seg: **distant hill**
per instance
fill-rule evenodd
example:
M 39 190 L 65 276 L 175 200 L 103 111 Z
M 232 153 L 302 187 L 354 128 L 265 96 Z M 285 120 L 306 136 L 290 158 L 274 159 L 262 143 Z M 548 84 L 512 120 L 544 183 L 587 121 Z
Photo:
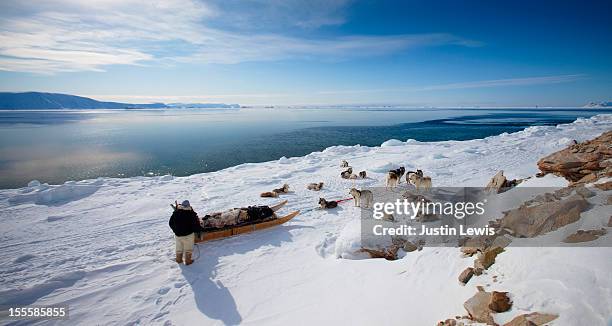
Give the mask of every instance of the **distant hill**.
M 171 103 L 166 105 L 169 107 L 174 108 L 238 108 L 242 107 L 238 104 L 213 103 Z
M 591 102 L 584 106 L 586 108 L 612 108 L 612 102 L 608 102 L 602 101 L 604 102 Z
M 113 102 L 104 102 L 85 97 L 65 94 L 36 92 L 24 92 L 20 93 L 4 92 L 0 92 L 0 110 L 36 110 L 59 109 L 140 109 L 163 108 L 240 108 L 239 104 L 207 103 L 186 104 L 180 103 L 166 104 L 162 103 L 140 104 L 136 104 Z
M 32 92 L 15 93 L 7 92 L 0 92 L 0 110 L 57 109 L 115 109 L 138 108 L 163 108 L 167 107 L 164 103 L 145 104 L 133 104 L 113 102 L 104 102 L 85 97 L 63 94 L 52 93 Z

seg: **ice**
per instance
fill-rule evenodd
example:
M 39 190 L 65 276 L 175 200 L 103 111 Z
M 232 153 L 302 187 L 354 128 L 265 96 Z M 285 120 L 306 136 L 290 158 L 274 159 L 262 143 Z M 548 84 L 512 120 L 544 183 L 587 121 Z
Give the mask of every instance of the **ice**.
M 406 143 L 396 139 L 391 139 L 386 141 L 381 144 L 381 147 L 387 147 L 398 146 L 402 146 L 406 144 Z

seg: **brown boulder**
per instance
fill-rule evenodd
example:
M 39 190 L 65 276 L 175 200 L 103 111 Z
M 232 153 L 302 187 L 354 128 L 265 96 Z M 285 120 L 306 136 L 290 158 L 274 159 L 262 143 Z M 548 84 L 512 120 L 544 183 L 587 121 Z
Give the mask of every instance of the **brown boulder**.
M 395 245 L 392 245 L 387 248 L 384 248 L 380 250 L 376 249 L 361 248 L 360 250 L 361 252 L 365 252 L 369 254 L 371 258 L 383 258 L 387 260 L 395 260 L 398 258 L 397 255 L 397 251 L 399 250 L 399 246 Z
M 470 318 L 476 322 L 485 323 L 489 325 L 495 325 L 495 321 L 491 315 L 491 311 L 488 306 L 491 299 L 491 293 L 485 291 L 480 287 L 478 292 L 464 303 L 464 307 L 468 313 Z
M 487 269 L 495 262 L 495 259 L 498 254 L 504 251 L 504 249 L 499 247 L 494 247 L 487 249 L 483 252 L 479 253 L 478 257 L 474 262 L 474 268 Z
M 595 194 L 595 193 L 587 188 L 581 185 L 582 186 L 576 187 L 576 193 L 584 198 L 590 198 L 596 195 Z
M 418 249 L 418 247 L 416 245 L 409 241 L 406 241 L 403 246 L 403 250 L 406 252 L 412 252 Z
M 609 182 L 595 184 L 595 188 L 596 187 L 601 190 L 605 191 L 612 190 L 612 181 L 607 181 Z
M 489 303 L 488 308 L 495 312 L 500 313 L 505 312 L 511 309 L 512 305 L 512 304 L 509 297 L 507 296 L 507 292 L 501 292 L 493 291 L 491 294 L 490 302 Z
M 559 317 L 558 315 L 550 314 L 546 314 L 535 312 L 533 313 L 520 315 L 516 317 L 509 322 L 503 325 L 506 326 L 538 326 L 543 325 L 549 323 Z
M 437 326 L 457 326 L 457 321 L 454 319 L 445 319 L 447 320 L 438 322 Z
M 518 208 L 505 212 L 504 216 L 501 220 L 501 226 L 512 231 L 515 236 L 522 237 L 532 237 L 549 232 L 576 221 L 580 218 L 580 214 L 589 207 L 589 203 L 582 197 L 578 195 L 573 195 L 562 200 L 537 203 L 533 203 L 529 206 L 525 204 Z
M 463 283 L 464 285 L 468 283 L 471 278 L 474 274 L 474 268 L 471 267 L 467 267 L 459 276 L 458 278 L 459 282 Z
M 515 186 L 524 180 L 519 180 L 515 179 L 511 180 L 507 180 L 503 173 L 502 169 L 495 174 L 485 188 L 486 192 L 494 191 L 497 193 L 501 193 Z
M 573 145 L 567 148 L 549 155 L 538 161 L 538 166 L 543 174 L 550 173 L 565 177 L 569 181 L 582 183 L 591 182 L 608 173 L 610 168 L 607 162 L 612 156 L 612 131 L 609 131 L 592 140 Z
M 603 229 L 597 230 L 590 230 L 586 231 L 582 230 L 578 230 L 575 234 L 570 235 L 563 240 L 563 242 L 570 243 L 576 243 L 592 241 L 597 239 L 601 236 L 606 234 L 606 230 L 602 228 Z

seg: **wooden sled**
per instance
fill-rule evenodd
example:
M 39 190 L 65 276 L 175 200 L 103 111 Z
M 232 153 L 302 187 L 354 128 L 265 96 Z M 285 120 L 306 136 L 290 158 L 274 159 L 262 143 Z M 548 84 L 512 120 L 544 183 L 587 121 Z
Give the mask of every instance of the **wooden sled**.
M 299 211 L 295 211 L 285 216 L 276 218 L 270 218 L 254 223 L 247 224 L 241 225 L 236 225 L 212 231 L 206 232 L 201 233 L 199 237 L 196 237 L 195 242 L 196 243 L 220 239 L 264 229 L 283 224 L 299 214 Z

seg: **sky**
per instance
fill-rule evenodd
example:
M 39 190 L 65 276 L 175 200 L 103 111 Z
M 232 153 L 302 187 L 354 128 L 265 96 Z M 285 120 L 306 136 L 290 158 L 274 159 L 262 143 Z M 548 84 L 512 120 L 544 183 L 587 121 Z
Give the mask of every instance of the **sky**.
M 467 1 L 229 0 L 55 0 L 21 1 L 9 0 L 0 2 L 0 91 L 41 91 L 81 95 L 103 100 L 137 103 L 162 102 L 220 102 L 247 105 L 356 105 L 459 106 L 581 106 L 591 101 L 612 101 L 612 1 Z

